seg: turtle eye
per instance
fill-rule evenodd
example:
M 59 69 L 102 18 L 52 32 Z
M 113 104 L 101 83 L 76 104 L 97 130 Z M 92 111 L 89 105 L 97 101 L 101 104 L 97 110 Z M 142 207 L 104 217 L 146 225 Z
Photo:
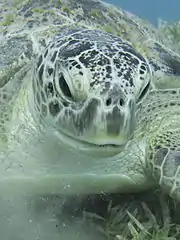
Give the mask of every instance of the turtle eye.
M 70 90 L 68 85 L 62 73 L 59 78 L 59 86 L 61 90 L 64 95 L 65 96 L 72 99 L 73 97 Z
M 148 91 L 150 86 L 150 80 L 140 94 L 139 99 L 138 97 L 138 102 L 142 100 Z

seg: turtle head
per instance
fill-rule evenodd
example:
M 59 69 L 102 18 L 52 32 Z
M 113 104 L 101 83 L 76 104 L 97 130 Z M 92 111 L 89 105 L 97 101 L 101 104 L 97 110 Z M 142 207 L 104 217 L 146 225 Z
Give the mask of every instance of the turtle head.
M 48 46 L 44 54 L 39 56 L 35 70 L 33 82 L 33 86 L 36 106 L 42 118 L 48 120 L 48 124 L 52 123 L 56 130 L 63 139 L 68 139 L 68 143 L 71 141 L 74 145 L 82 148 L 91 150 L 96 148 L 104 150 L 106 148 L 113 149 L 112 152 L 116 152 L 132 138 L 136 124 L 136 108 L 137 102 L 143 98 L 148 90 L 150 84 L 151 74 L 149 66 L 145 59 L 137 52 L 132 47 L 129 43 L 117 37 L 110 34 L 95 30 L 84 30 L 74 32 L 63 37 L 58 38 Z

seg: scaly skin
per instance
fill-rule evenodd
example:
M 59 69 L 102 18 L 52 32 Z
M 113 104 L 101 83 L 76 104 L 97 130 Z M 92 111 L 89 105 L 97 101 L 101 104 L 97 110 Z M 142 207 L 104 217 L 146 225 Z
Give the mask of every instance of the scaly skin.
M 168 90 L 156 90 L 152 91 L 144 102 L 143 101 L 144 109 L 142 106 L 142 111 L 140 115 L 144 115 L 139 122 L 142 127 L 138 130 L 144 132 L 147 138 L 146 161 L 145 167 L 155 180 L 165 192 L 169 194 L 173 198 L 178 201 L 180 201 L 180 190 L 179 186 L 180 182 L 180 124 L 179 126 L 180 118 L 180 89 L 172 89 Z

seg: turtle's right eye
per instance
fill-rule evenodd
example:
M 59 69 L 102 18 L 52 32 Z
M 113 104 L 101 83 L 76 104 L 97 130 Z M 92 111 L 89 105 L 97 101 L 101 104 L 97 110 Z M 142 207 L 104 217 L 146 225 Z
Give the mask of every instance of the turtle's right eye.
M 70 99 L 74 98 L 73 97 L 70 90 L 68 85 L 62 73 L 59 78 L 59 87 L 62 92 L 64 95 L 66 97 Z

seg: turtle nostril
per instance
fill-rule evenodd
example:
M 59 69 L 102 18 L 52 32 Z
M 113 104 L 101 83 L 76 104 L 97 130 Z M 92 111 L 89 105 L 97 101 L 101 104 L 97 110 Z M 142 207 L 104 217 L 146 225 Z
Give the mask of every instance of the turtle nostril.
M 107 107 L 108 106 L 112 105 L 112 103 L 117 104 L 118 103 L 121 107 L 124 106 L 125 102 L 123 98 L 119 99 L 120 100 L 116 99 L 116 100 L 109 97 L 110 98 L 107 98 L 105 103 Z
M 110 106 L 112 102 L 111 98 L 108 98 L 106 101 L 106 106 Z
M 125 103 L 125 101 L 121 98 L 119 101 L 119 105 L 122 107 Z

